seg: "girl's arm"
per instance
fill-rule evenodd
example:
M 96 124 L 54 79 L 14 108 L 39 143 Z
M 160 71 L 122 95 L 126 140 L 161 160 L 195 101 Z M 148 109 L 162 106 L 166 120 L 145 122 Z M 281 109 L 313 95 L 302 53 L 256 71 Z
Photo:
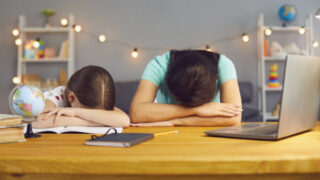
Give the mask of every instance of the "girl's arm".
M 44 111 L 46 114 L 43 118 L 43 120 L 46 120 L 53 115 L 56 115 L 53 121 L 54 124 L 59 123 L 60 125 L 63 121 L 69 125 L 72 124 L 63 120 L 67 117 L 74 117 L 79 119 L 78 122 L 74 119 L 71 120 L 76 124 L 83 124 L 83 121 L 89 121 L 85 123 L 85 125 L 90 126 L 94 125 L 105 126 L 124 127 L 128 127 L 130 123 L 129 117 L 128 117 L 126 113 L 115 107 L 115 109 L 113 110 L 94 109 L 78 108 L 74 108 L 70 107 L 72 108 L 55 108 Z
M 229 97 L 222 97 L 222 103 L 210 103 L 194 108 L 187 108 L 180 105 L 168 104 L 153 103 L 158 89 L 156 85 L 151 82 L 147 80 L 141 80 L 139 86 L 131 104 L 130 111 L 131 122 L 134 123 L 154 122 L 174 120 L 191 116 L 196 116 L 199 118 L 204 117 L 208 117 L 213 118 L 213 116 L 233 117 L 239 113 L 239 106 L 241 103 L 241 98 L 239 98 L 236 100 L 229 101 L 233 93 L 237 95 L 237 92 L 233 92 L 227 88 L 222 88 L 221 93 L 228 90 Z M 235 85 L 238 89 L 235 89 L 235 91 L 239 91 L 237 81 L 235 80 L 236 85 Z M 224 82 L 223 86 L 227 87 L 226 83 L 228 82 Z M 225 123 L 229 125 L 231 123 L 227 122 Z M 240 97 L 240 92 L 238 96 Z M 237 100 L 240 99 L 240 101 Z

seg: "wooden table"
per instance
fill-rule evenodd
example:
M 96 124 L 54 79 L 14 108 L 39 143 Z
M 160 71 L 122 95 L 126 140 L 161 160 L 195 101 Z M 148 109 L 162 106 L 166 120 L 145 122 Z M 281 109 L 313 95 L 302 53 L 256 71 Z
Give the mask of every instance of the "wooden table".
M 43 134 L 41 138 L 31 139 L 24 143 L 0 144 L 0 180 L 15 179 L 44 179 L 48 180 L 55 179 L 69 179 L 75 180 L 88 179 L 92 180 L 99 179 L 140 179 L 147 178 L 155 180 L 160 179 L 173 180 L 182 179 L 213 179 L 217 178 L 224 179 L 288 179 L 320 179 L 320 123 L 315 130 L 289 138 L 278 141 L 263 141 L 208 137 L 202 132 L 215 128 L 209 127 L 174 127 L 152 128 L 129 128 L 124 132 L 161 132 L 179 129 L 179 133 L 159 136 L 142 144 L 129 148 L 88 146 L 84 145 L 85 140 L 91 137 L 87 134 Z

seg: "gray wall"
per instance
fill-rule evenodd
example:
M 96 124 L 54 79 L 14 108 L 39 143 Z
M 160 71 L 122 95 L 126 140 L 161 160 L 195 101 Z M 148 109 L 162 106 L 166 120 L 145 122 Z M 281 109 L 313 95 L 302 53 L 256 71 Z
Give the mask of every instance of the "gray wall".
M 265 24 L 281 25 L 277 13 L 280 6 L 285 3 L 293 3 L 297 7 L 298 15 L 292 25 L 304 25 L 306 15 L 310 13 L 314 14 L 320 6 L 320 0 L 289 0 L 285 1 L 275 0 L 165 0 L 158 1 L 154 0 L 75 0 L 0 0 L 0 73 L 0 80 L 1 84 L 0 95 L 1 100 L 0 107 L 0 112 L 4 113 L 9 112 L 7 102 L 8 95 L 13 86 L 11 80 L 16 74 L 16 63 L 17 53 L 14 39 L 11 35 L 11 30 L 18 26 L 18 18 L 20 14 L 26 15 L 28 25 L 37 26 L 43 25 L 43 18 L 40 12 L 45 8 L 56 8 L 57 13 L 52 20 L 53 24 L 58 24 L 60 18 L 65 17 L 70 13 L 74 14 L 77 23 L 82 25 L 84 31 L 76 35 L 76 69 L 89 64 L 101 65 L 110 71 L 116 81 L 123 81 L 139 79 L 146 63 L 156 55 L 163 53 L 167 50 L 152 50 L 140 49 L 140 57 L 134 61 L 130 56 L 131 47 L 110 42 L 104 44 L 98 43 L 96 39 L 85 32 L 91 32 L 96 34 L 105 33 L 108 39 L 121 41 L 141 47 L 188 48 L 192 45 L 200 45 L 196 48 L 201 48 L 212 41 L 211 47 L 231 58 L 236 66 L 239 80 L 253 82 L 255 89 L 255 94 L 253 105 L 257 105 L 257 53 L 256 34 L 257 18 L 260 13 L 265 14 Z M 320 40 L 320 20 L 314 20 L 315 39 Z M 252 40 L 248 43 L 243 43 L 240 38 L 241 32 L 248 32 Z M 49 72 L 44 71 L 50 77 L 58 74 L 59 66 L 50 68 Z M 280 42 L 290 42 L 294 36 L 280 37 Z M 318 47 L 315 55 L 320 55 Z M 303 48 L 303 42 L 297 45 Z M 35 69 L 30 67 L 31 71 Z

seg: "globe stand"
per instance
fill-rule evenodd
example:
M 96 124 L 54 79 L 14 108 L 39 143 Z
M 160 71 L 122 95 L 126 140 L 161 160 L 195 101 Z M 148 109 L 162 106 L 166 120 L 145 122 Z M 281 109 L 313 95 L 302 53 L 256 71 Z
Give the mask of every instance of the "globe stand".
M 41 137 L 41 135 L 37 133 L 33 133 L 32 128 L 32 122 L 35 121 L 35 118 L 31 118 L 33 119 L 26 119 L 22 120 L 26 123 L 27 123 L 27 129 L 25 135 L 24 133 L 25 138 L 36 138 Z

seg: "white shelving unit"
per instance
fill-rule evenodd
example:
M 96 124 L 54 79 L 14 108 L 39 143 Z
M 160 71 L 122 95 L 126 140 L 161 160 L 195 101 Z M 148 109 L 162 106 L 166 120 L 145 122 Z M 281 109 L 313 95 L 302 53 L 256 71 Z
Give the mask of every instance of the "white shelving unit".
M 285 57 L 265 57 L 264 52 L 264 47 L 265 33 L 264 33 L 267 28 L 271 29 L 273 33 L 277 32 L 281 33 L 292 32 L 297 32 L 297 36 L 301 35 L 298 32 L 302 26 L 288 26 L 284 27 L 280 26 L 269 26 L 264 24 L 264 19 L 263 14 L 260 14 L 258 18 L 257 42 L 258 58 L 258 87 L 259 85 L 258 92 L 259 108 L 261 111 L 263 118 L 264 123 L 268 120 L 278 120 L 278 116 L 273 116 L 272 113 L 267 111 L 267 97 L 270 92 L 282 92 L 282 86 L 278 88 L 270 88 L 267 86 L 266 77 L 268 74 L 266 74 L 266 64 L 269 63 L 281 62 L 285 62 Z M 311 46 L 313 37 L 313 31 L 312 16 L 313 15 L 309 14 L 306 19 L 305 25 L 303 25 L 306 31 L 303 35 L 306 39 L 305 40 L 305 49 L 309 55 L 313 55 L 313 50 Z M 267 72 L 268 73 L 268 69 Z
M 72 27 L 74 23 L 74 19 L 73 15 L 69 15 L 68 20 L 68 26 L 66 27 L 52 27 L 48 28 L 44 27 L 28 27 L 27 25 L 25 16 L 21 15 L 20 14 L 19 21 L 19 28 L 20 32 L 19 37 L 24 43 L 29 34 L 45 34 L 62 33 L 67 34 L 67 38 L 69 42 L 68 51 L 68 57 L 67 59 L 58 57 L 52 58 L 27 59 L 26 60 L 23 56 L 23 50 L 24 52 L 23 42 L 18 48 L 17 75 L 21 80 L 23 76 L 23 75 L 28 73 L 27 72 L 27 64 L 44 63 L 50 64 L 51 63 L 66 63 L 68 77 L 69 77 L 74 73 L 75 49 L 75 45 L 74 36 L 75 38 L 73 27 Z M 59 52 L 57 52 L 57 55 L 59 55 Z

